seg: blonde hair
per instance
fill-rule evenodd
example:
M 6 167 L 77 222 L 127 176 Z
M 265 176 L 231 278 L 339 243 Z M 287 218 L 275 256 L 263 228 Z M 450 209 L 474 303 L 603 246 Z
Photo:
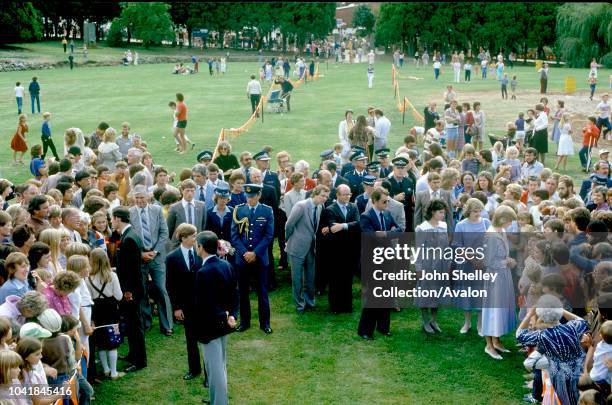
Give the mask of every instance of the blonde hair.
M 20 252 L 11 252 L 7 257 L 4 263 L 4 268 L 8 274 L 8 278 L 11 279 L 13 278 L 18 266 L 24 264 L 29 265 L 28 259 L 26 255 Z
M 75 128 L 69 128 L 65 131 L 64 138 L 64 142 L 67 147 L 71 146 L 75 144 L 76 144 L 77 138 L 77 134 Z
M 103 142 L 105 142 L 110 143 L 115 142 L 116 136 L 116 131 L 114 128 L 110 127 L 106 129 L 103 136 Z
M 72 242 L 67 245 L 67 246 L 64 253 L 65 257 L 68 259 L 72 256 L 79 255 L 84 256 L 88 256 L 90 251 L 90 247 L 87 244 L 78 242 Z
M 441 186 L 442 189 L 446 190 L 452 187 L 452 182 L 455 180 L 459 180 L 460 176 L 460 172 L 456 169 L 449 167 L 442 171 L 441 176 L 442 179 Z
M 495 211 L 492 223 L 494 227 L 500 227 L 505 224 L 516 220 L 517 216 L 514 210 L 506 205 L 500 205 Z
M 463 210 L 465 217 L 469 217 L 472 211 L 482 211 L 485 209 L 484 205 L 481 201 L 476 198 L 469 198 L 465 203 L 463 207 Z
M 510 192 L 510 193 L 514 199 L 515 200 L 520 200 L 523 190 L 521 186 L 515 183 L 511 183 L 506 187 L 506 191 Z
M 519 156 L 519 152 L 517 148 L 515 146 L 511 146 L 507 148 L 506 153 L 505 152 L 506 159 L 514 159 L 518 157 Z
M 0 384 L 2 385 L 11 384 L 10 370 L 15 368 L 19 368 L 23 364 L 23 360 L 19 354 L 11 350 L 0 350 Z
M 102 281 L 106 283 L 112 282 L 110 261 L 107 254 L 105 250 L 101 248 L 96 248 L 91 251 L 89 256 L 91 269 L 90 272 L 90 276 L 95 276 L 99 274 Z
M 58 262 L 61 253 L 60 246 L 62 237 L 64 234 L 70 235 L 66 232 L 58 229 L 49 228 L 42 231 L 39 236 L 39 241 L 45 243 L 49 246 L 50 250 L 51 258 L 54 263 Z
M 80 275 L 81 271 L 85 268 L 89 267 L 89 261 L 87 256 L 79 255 L 74 255 L 67 259 L 66 271 L 70 272 L 71 271 L 75 273 Z
M 547 168 L 544 168 L 540 173 L 540 179 L 541 181 L 545 181 L 552 176 L 553 173 L 551 169 Z

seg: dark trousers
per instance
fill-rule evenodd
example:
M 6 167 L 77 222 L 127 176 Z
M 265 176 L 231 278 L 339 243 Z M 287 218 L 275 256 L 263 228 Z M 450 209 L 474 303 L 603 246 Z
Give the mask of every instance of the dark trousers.
M 21 97 L 16 97 L 16 101 L 18 110 L 18 114 L 21 114 L 22 112 L 23 102 L 23 98 Z
M 434 74 L 436 81 L 438 78 L 440 73 L 440 69 L 438 69 L 434 68 Z
M 543 398 L 543 388 L 542 371 L 539 369 L 534 369 L 533 374 L 534 380 L 533 378 L 532 396 L 537 400 L 541 402 Z
M 145 298 L 135 298 L 129 302 L 122 302 L 121 307 L 124 318 L 127 325 L 127 335 L 129 350 L 128 356 L 129 362 L 138 367 L 147 367 L 147 362 L 143 318 L 141 307 L 142 307 L 141 301 Z
M 579 157 L 581 165 L 584 168 L 586 168 L 588 159 L 588 153 L 589 149 L 588 146 L 583 146 L 580 150 L 578 154 L 579 154 Z
M 540 92 L 541 94 L 545 94 L 547 90 L 547 79 L 545 78 L 541 78 L 540 81 Z
M 252 112 L 253 114 L 256 110 L 257 106 L 259 103 L 261 96 L 260 94 L 252 94 L 251 93 L 250 98 L 252 108 Z
M 184 328 L 186 340 L 187 351 L 189 372 L 194 375 L 198 375 L 202 372 L 201 361 L 197 338 L 197 324 L 195 321 L 195 314 L 186 309 L 183 309 L 184 319 Z
M 280 252 L 279 265 L 286 269 L 288 268 L 288 261 L 287 254 L 285 251 L 286 244 L 285 235 L 284 231 L 287 219 L 287 215 L 284 211 L 279 209 L 278 212 L 277 219 L 275 219 L 275 225 L 278 229 L 277 235 L 277 239 Z
M 333 312 L 352 312 L 352 293 L 353 269 L 349 266 L 345 266 L 342 268 L 336 268 L 329 276 L 329 294 L 328 294 L 330 309 Z
M 51 152 L 56 160 L 59 161 L 60 159 L 58 155 L 52 138 L 51 137 L 41 136 L 41 140 L 43 145 L 43 150 L 42 159 L 44 160 L 48 150 L 50 148 Z
M 390 309 L 386 308 L 363 308 L 358 328 L 358 334 L 361 335 L 373 336 L 375 329 L 384 334 L 390 332 Z
M 602 137 L 606 137 L 605 136 L 610 130 L 612 130 L 612 125 L 609 118 L 601 119 L 603 118 L 598 117 L 596 122 L 596 126 L 600 129 Z M 605 130 L 603 129 L 605 126 Z
M 596 84 L 590 84 L 590 98 L 592 99 L 594 95 L 596 88 Z
M 32 114 L 36 113 L 35 112 L 35 101 L 38 111 L 39 114 L 40 112 L 40 99 L 39 94 L 31 94 L 31 100 L 32 110 Z
M 471 81 L 471 70 L 465 70 L 465 74 L 464 81 L 468 82 Z
M 290 109 L 290 104 L 291 92 L 287 93 L 282 94 L 282 98 L 283 96 L 285 100 L 286 109 L 287 107 L 287 112 L 290 112 L 291 108 Z
M 502 100 L 503 98 L 507 99 L 508 97 L 507 89 L 507 85 L 502 84 L 501 87 Z
M 250 326 L 251 314 L 249 292 L 250 281 L 253 276 L 256 280 L 255 285 L 258 298 L 258 311 L 260 328 L 265 328 L 270 326 L 270 309 L 267 288 L 267 279 L 268 269 L 263 266 L 259 260 L 253 264 L 242 264 L 237 266 L 239 274 L 240 313 L 240 324 L 247 327 Z

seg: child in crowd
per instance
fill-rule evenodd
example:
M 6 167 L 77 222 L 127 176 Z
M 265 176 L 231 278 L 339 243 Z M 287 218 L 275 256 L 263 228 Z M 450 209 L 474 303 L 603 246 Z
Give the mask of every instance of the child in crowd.
M 520 178 L 521 174 L 521 163 L 519 159 L 519 153 L 518 149 L 514 146 L 509 146 L 506 151 L 506 158 L 500 163 L 501 165 L 510 166 L 510 173 L 512 182 L 518 182 Z
M 511 90 L 511 98 L 512 100 L 516 100 L 516 90 L 518 82 L 517 80 L 517 76 L 515 75 L 510 82 Z
M 551 169 L 549 168 L 544 168 L 540 173 L 540 187 L 538 188 L 546 188 L 546 181 L 551 177 L 553 173 Z
M 333 160 L 336 164 L 338 169 L 342 166 L 342 154 L 343 146 L 341 143 L 337 143 L 334 145 L 334 149 Z
M 542 276 L 542 270 L 539 264 L 534 261 L 530 261 L 529 264 L 526 264 L 519 282 L 519 288 L 520 292 L 523 297 L 524 303 L 519 312 L 519 319 L 523 319 L 529 309 L 533 308 L 540 297 L 542 293 L 542 288 L 540 283 Z
M 74 362 L 70 371 L 70 376 L 76 372 L 78 384 L 78 403 L 89 403 L 94 392 L 92 387 L 83 375 L 83 369 L 81 361 L 83 356 L 83 349 L 79 335 L 78 329 L 79 323 L 78 319 L 70 315 L 61 315 L 61 329 L 62 333 L 69 337 L 74 353 Z
M 462 153 L 461 173 L 464 173 L 468 171 L 475 175 L 479 174 L 479 162 L 477 158 L 476 160 L 475 153 L 476 153 L 474 147 L 470 144 L 465 144 L 463 148 Z
M 42 357 L 42 344 L 39 339 L 49 335 L 49 332 L 38 326 L 37 334 L 38 338 L 27 336 L 21 337 L 15 351 L 21 356 L 23 363 L 21 370 L 21 379 L 25 386 L 36 386 L 42 388 L 48 387 L 47 378 L 41 361 Z M 54 395 L 46 396 L 42 394 L 40 395 L 34 395 L 32 399 L 34 404 L 50 404 L 62 397 L 61 395 Z
M 19 387 L 21 384 L 19 377 L 21 371 L 20 368 L 23 363 L 21 356 L 17 353 L 11 350 L 0 350 L 0 387 L 0 397 L 5 398 L 2 403 L 7 403 L 19 405 L 26 405 L 28 402 L 24 399 L 15 399 L 17 396 L 9 391 L 9 385 L 13 385 L 13 387 Z M 10 400 L 6 400 L 6 398 L 14 398 Z
M 611 374 L 606 364 L 606 362 L 612 359 L 612 320 L 607 320 L 601 325 L 599 330 L 602 339 L 596 346 L 593 356 L 593 365 L 589 373 L 589 375 L 593 382 L 603 388 L 600 392 L 610 394 Z
M 536 189 L 532 194 L 532 198 L 533 204 L 529 211 L 532 217 L 533 224 L 537 231 L 543 231 L 542 227 L 543 223 L 542 219 L 542 215 L 540 211 L 540 203 L 543 201 L 548 200 L 549 196 L 548 190 L 544 189 Z
M 517 120 L 516 119 L 514 123 L 516 131 L 515 134 L 515 139 L 517 148 L 518 148 L 520 152 L 523 148 L 525 137 L 525 123 L 524 114 L 523 112 L 519 112 Z
M 502 142 L 498 141 L 494 144 L 492 151 L 491 151 L 493 159 L 492 164 L 495 169 L 497 169 L 499 165 L 504 159 L 504 150 Z
M 12 330 L 11 323 L 9 319 L 4 317 L 0 317 L 0 350 L 10 350 L 9 342 L 11 342 L 12 338 Z
M 563 164 L 563 171 L 566 171 L 567 160 L 568 156 L 574 155 L 572 136 L 571 138 L 572 130 L 570 120 L 570 113 L 564 113 L 560 124 L 561 128 L 561 132 L 559 142 L 558 150 L 557 152 L 558 158 L 557 162 L 555 166 L 555 170 L 558 170 L 560 165 Z
M 42 182 L 47 176 L 48 171 L 46 163 L 42 157 L 43 149 L 40 144 L 36 144 L 31 147 L 30 153 L 31 155 L 30 172 L 35 179 Z

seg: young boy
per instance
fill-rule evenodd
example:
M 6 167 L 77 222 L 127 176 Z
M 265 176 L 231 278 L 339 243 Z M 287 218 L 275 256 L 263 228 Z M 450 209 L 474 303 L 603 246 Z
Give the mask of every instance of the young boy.
M 519 112 L 517 120 L 515 120 L 516 133 L 515 134 L 516 145 L 521 152 L 524 142 L 526 132 L 525 131 L 525 121 L 523 112 Z M 513 90 L 513 99 L 515 99 Z
M 549 196 L 548 190 L 544 189 L 536 189 L 532 194 L 532 198 L 533 204 L 529 210 L 530 215 L 531 213 L 533 225 L 536 229 L 536 231 L 541 232 L 543 223 L 541 213 L 539 209 L 539 204 L 543 201 L 548 200 Z
M 511 98 L 512 100 L 516 100 L 516 88 L 518 83 L 516 74 L 512 79 L 510 83 L 511 87 Z
M 582 147 L 579 152 L 579 156 L 583 172 L 587 172 L 588 170 L 587 163 L 588 165 L 588 156 L 589 152 L 593 147 L 597 146 L 597 142 L 600 134 L 600 130 L 596 125 L 596 118 L 593 116 L 589 116 L 588 119 L 587 125 L 582 129 L 583 137 Z
M 127 122 L 123 122 L 121 125 L 121 136 L 116 139 L 116 143 L 119 147 L 119 150 L 125 160 L 127 156 L 128 151 L 132 146 L 132 140 L 129 133 L 130 129 L 130 124 Z
M 41 130 L 41 138 L 43 146 L 43 152 L 41 158 L 44 161 L 48 149 L 50 148 L 53 155 L 56 161 L 60 160 L 56 150 L 55 146 L 51 137 L 51 129 L 49 123 L 52 115 L 48 112 L 44 112 L 43 115 L 43 122 Z
M 506 72 L 501 80 L 501 89 L 502 99 L 508 99 L 507 89 L 508 81 L 509 83 L 508 75 Z
M 606 361 L 612 358 L 612 321 L 607 320 L 600 326 L 600 332 L 602 340 L 597 344 L 593 357 L 593 365 L 589 373 L 589 375 L 595 384 L 604 387 L 604 391 L 610 392 L 611 376 L 610 371 L 606 365 Z
M 342 156 L 341 156 L 343 148 L 343 144 L 341 143 L 336 143 L 333 148 L 334 152 L 333 156 L 333 160 L 336 164 L 338 168 L 342 166 Z
M 173 113 L 173 125 L 172 129 L 173 135 L 175 139 L 176 147 L 175 151 L 179 152 L 180 145 L 179 138 L 178 140 L 178 135 L 175 134 L 177 126 L 178 121 L 176 117 L 177 115 L 176 108 L 176 104 L 173 100 L 168 103 L 168 106 L 172 109 Z M 186 134 L 184 136 L 187 143 L 191 143 L 192 147 L 191 148 L 192 150 L 195 146 L 195 142 L 193 144 Z

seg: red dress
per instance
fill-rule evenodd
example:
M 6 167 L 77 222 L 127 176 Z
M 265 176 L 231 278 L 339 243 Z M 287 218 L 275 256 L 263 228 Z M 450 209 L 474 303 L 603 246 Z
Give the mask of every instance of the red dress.
M 23 138 L 25 138 L 25 135 L 28 131 L 28 126 L 25 124 L 19 124 L 16 132 L 12 139 L 11 144 L 11 149 L 17 152 L 27 152 L 28 147 L 24 139 L 22 139 L 18 134 L 21 129 L 21 134 Z

